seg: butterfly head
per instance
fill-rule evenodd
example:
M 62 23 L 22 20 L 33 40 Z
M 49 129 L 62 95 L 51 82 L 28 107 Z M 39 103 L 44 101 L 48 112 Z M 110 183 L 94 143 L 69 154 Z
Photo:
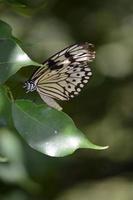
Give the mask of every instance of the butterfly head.
M 26 81 L 24 84 L 24 89 L 25 87 L 27 91 L 26 92 L 26 93 L 31 92 L 35 90 L 36 90 L 36 83 L 35 85 L 34 81 L 30 80 Z

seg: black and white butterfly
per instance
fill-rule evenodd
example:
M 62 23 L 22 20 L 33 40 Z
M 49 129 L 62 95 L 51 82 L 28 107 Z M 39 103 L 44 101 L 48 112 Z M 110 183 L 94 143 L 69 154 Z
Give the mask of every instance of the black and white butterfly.
M 92 44 L 85 42 L 86 43 L 72 45 L 57 53 L 44 62 L 42 67 L 39 67 L 34 73 L 30 79 L 30 80 L 26 81 L 24 87 L 27 88 L 27 92 L 31 92 L 35 90 L 37 91 L 45 103 L 46 103 L 50 106 L 60 110 L 62 109 L 57 103 L 54 99 L 59 100 L 68 100 L 72 98 L 77 95 L 88 81 L 92 74 L 89 64 L 91 62 L 94 60 L 95 56 L 94 46 Z

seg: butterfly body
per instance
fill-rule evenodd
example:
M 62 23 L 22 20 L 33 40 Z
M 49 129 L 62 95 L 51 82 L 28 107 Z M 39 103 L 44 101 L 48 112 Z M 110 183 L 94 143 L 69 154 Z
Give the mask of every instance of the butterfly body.
M 34 91 L 35 89 L 36 91 L 36 86 L 34 82 L 32 81 L 26 81 L 24 87 L 28 88 L 27 89 L 27 93 L 30 92 Z
M 93 45 L 88 43 L 84 43 L 82 44 L 77 44 L 70 46 L 51 57 L 43 63 L 43 66 L 38 68 L 34 73 L 31 78 L 31 79 L 25 82 L 25 87 L 27 88 L 27 92 L 31 92 L 35 90 L 36 90 L 44 101 L 49 105 L 59 110 L 58 106 L 53 105 L 53 104 L 57 104 L 54 99 L 61 100 L 68 100 L 72 98 L 77 95 L 88 81 L 92 74 L 90 67 L 87 65 L 94 60 L 95 56 L 95 52 L 93 49 Z M 52 102 L 52 104 L 50 103 L 48 102 Z

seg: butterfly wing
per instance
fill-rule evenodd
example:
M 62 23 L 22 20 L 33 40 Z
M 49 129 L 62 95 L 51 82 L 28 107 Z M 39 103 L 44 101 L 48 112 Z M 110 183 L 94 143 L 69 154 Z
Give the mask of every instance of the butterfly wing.
M 31 80 L 35 82 L 37 90 L 40 95 L 44 95 L 49 97 L 52 98 L 60 100 L 68 100 L 78 94 L 84 86 L 88 81 L 88 80 L 92 74 L 91 70 L 88 65 L 88 64 L 94 60 L 95 56 L 95 52 L 92 44 L 86 43 L 82 44 L 76 44 L 66 48 L 53 56 L 44 62 L 44 66 L 39 68 L 33 75 L 31 79 Z

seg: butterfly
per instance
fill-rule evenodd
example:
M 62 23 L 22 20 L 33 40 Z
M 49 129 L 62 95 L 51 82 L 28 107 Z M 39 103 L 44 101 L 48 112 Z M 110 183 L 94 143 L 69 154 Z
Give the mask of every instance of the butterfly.
M 95 59 L 95 56 L 94 45 L 87 42 L 84 43 L 72 45 L 66 48 L 52 56 L 44 62 L 43 61 L 42 67 L 39 67 L 33 74 L 29 80 L 25 82 L 24 86 L 27 90 L 27 92 L 31 92 L 36 90 L 45 103 L 54 108 L 58 110 L 62 110 L 61 106 L 53 99 L 60 100 L 68 100 L 78 95 L 81 90 L 88 81 L 92 74 L 89 64 L 91 62 Z

